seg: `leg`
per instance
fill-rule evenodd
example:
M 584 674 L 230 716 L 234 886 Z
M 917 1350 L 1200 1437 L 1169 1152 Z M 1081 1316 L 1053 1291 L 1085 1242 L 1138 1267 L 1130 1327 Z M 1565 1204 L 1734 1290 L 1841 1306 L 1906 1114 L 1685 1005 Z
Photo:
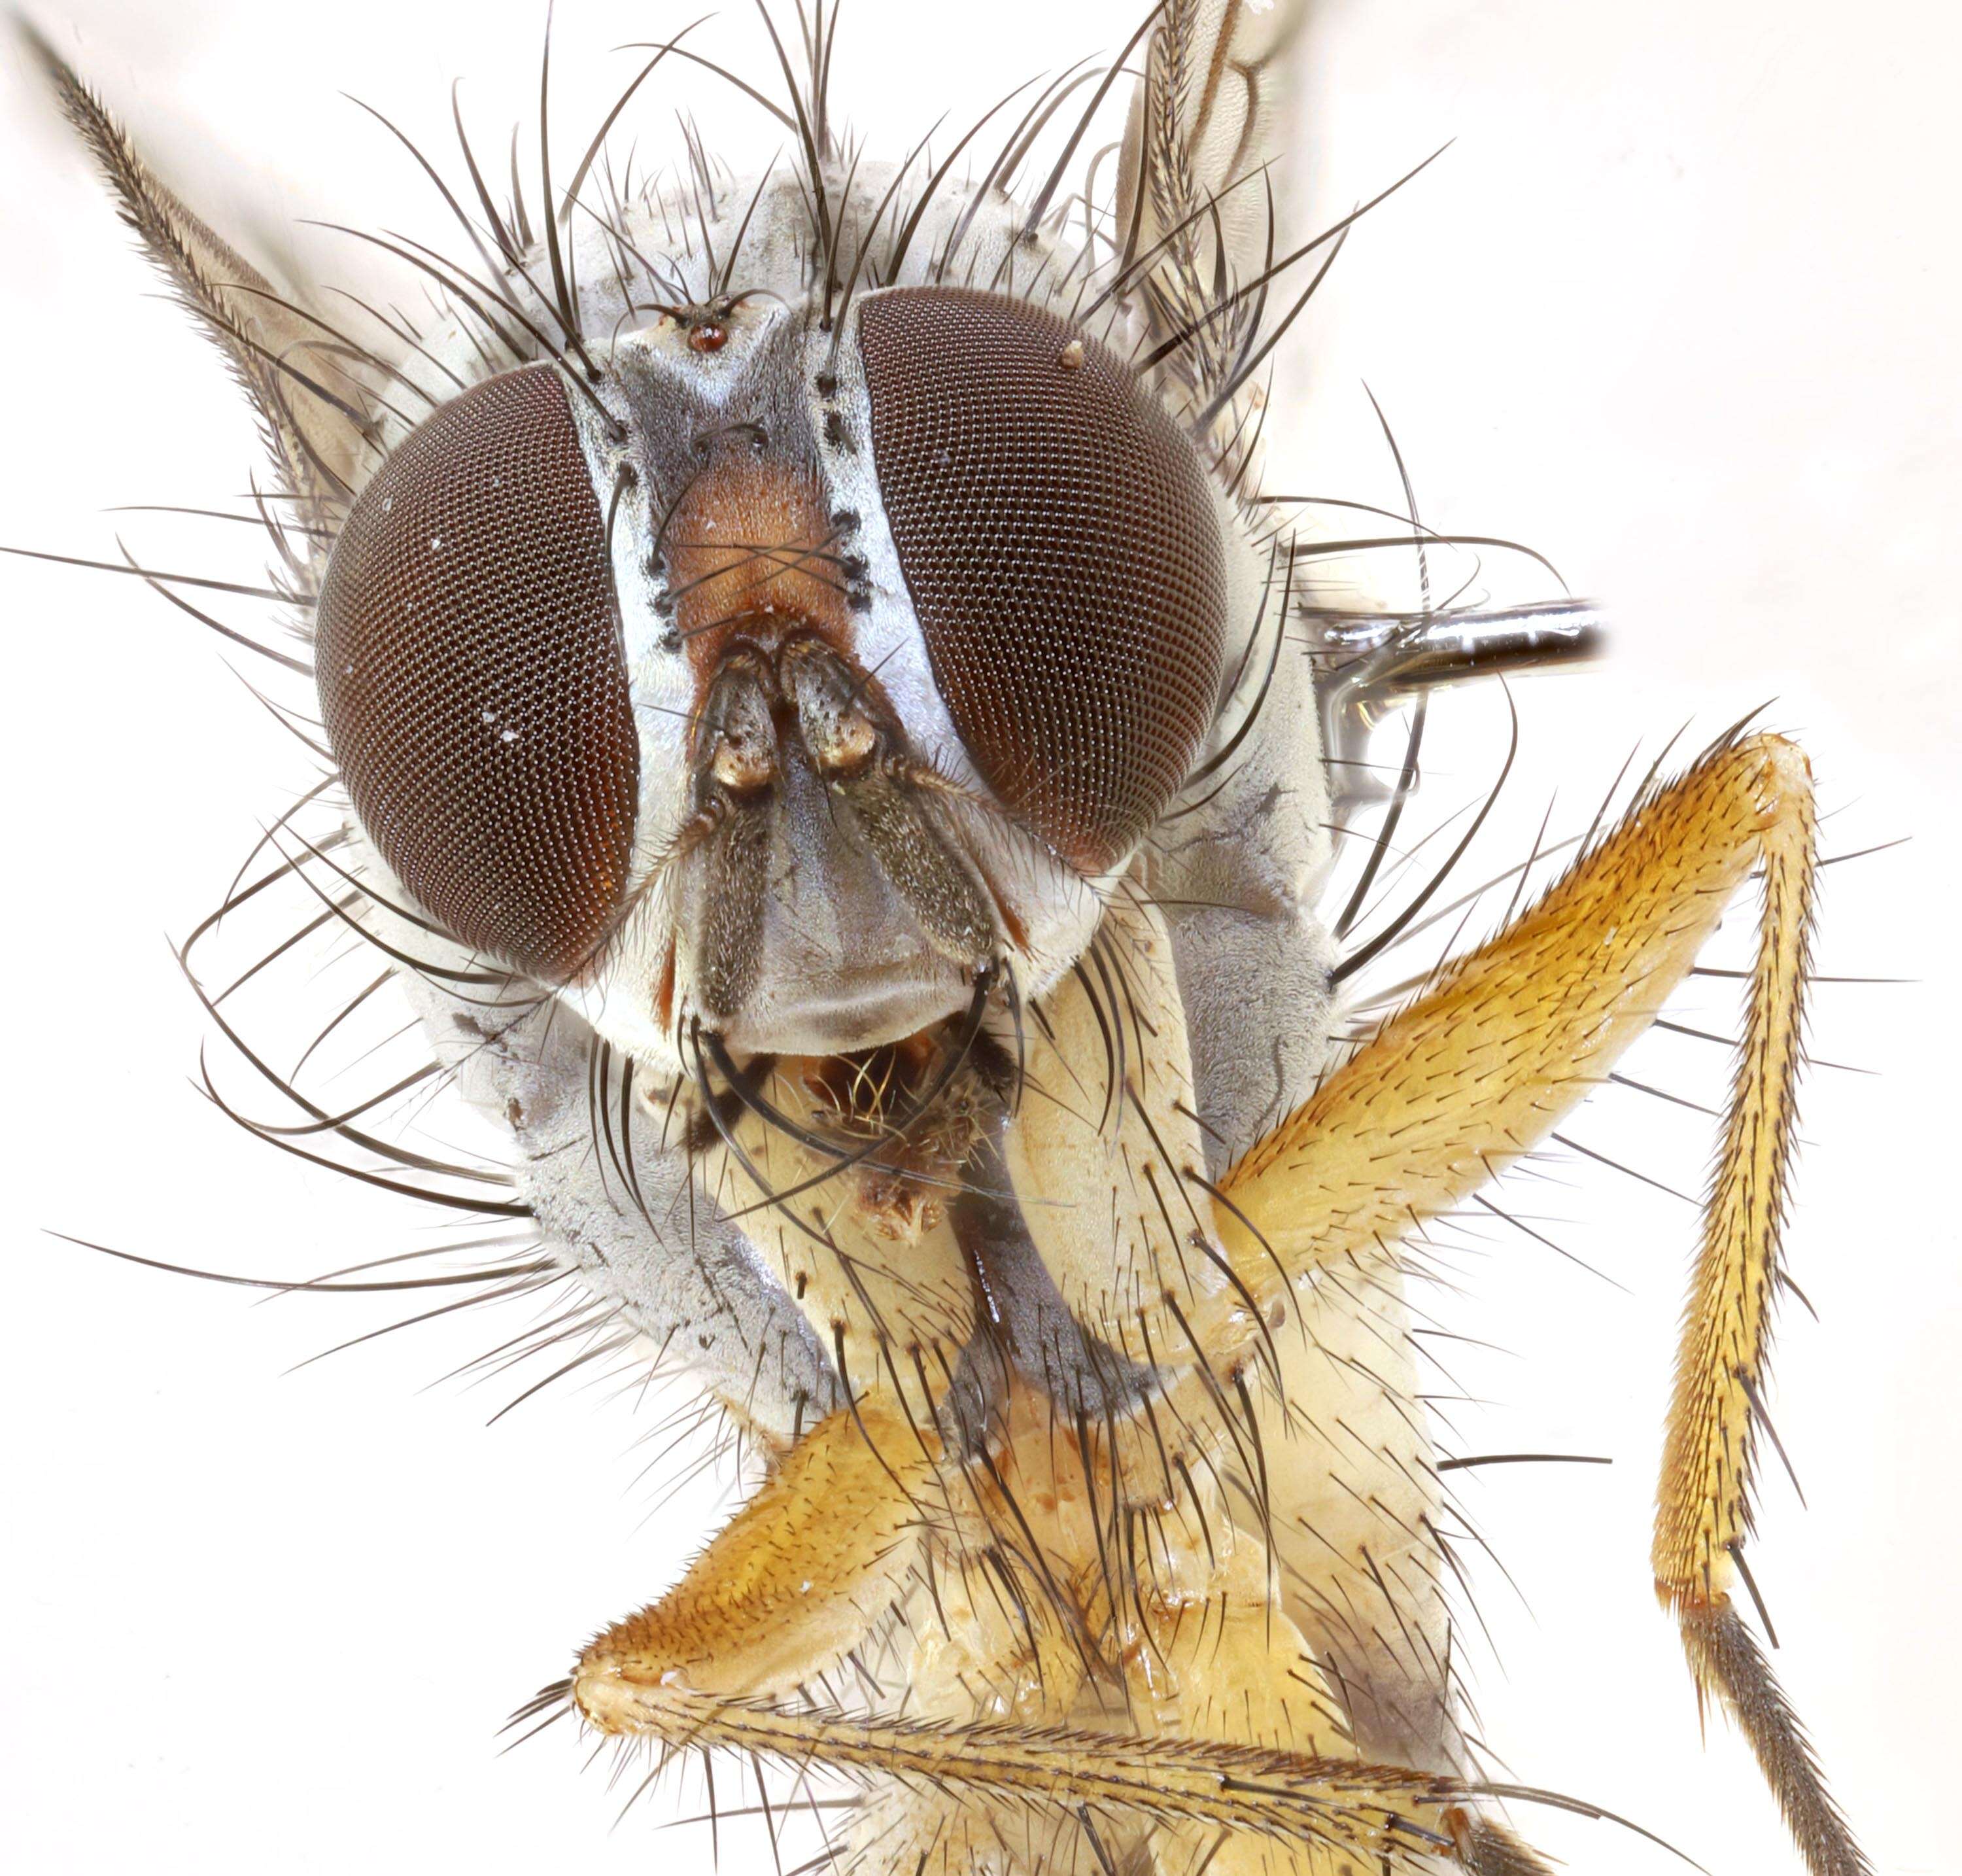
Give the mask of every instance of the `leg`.
M 753 1696 L 785 1694 L 829 1670 L 858 1644 L 900 1595 L 919 1555 L 925 1517 L 922 1506 L 940 1456 L 938 1440 L 916 1429 L 903 1409 L 875 1398 L 832 1414 L 808 1433 L 663 1600 L 601 1635 L 582 1654 L 572 1686 L 573 1699 L 588 1721 L 603 1731 L 641 1730 L 632 1721 L 635 1689 L 684 1686 L 696 1692 Z
M 1279 1600 L 1315 1653 L 1347 1715 L 1356 1751 L 1366 1756 L 1462 1773 L 1466 1771 L 1439 1526 L 1443 1496 L 1421 1403 L 1400 1269 L 1377 1264 L 1325 1272 L 1312 1299 L 1300 1297 L 1299 1320 L 1276 1331 L 1273 1344 L 1279 1384 L 1254 1396 Z
M 1714 1695 L 1743 1727 L 1814 1876 L 1858 1876 L 1868 1867 L 1824 1788 L 1803 1736 L 1728 1599 L 1747 1524 L 1754 1433 L 1751 1405 L 1762 1376 L 1788 1179 L 1813 861 L 1813 810 L 1807 766 L 1791 743 L 1763 735 L 1722 746 L 1641 804 L 1528 914 L 1449 970 L 1228 1175 L 1221 1222 L 1245 1282 L 1271 1290 L 1276 1261 L 1312 1290 L 1322 1271 L 1386 1254 L 1412 1225 L 1447 1209 L 1544 1137 L 1644 1027 L 1684 973 L 1737 888 L 1761 864 L 1765 898 L 1744 1040 L 1685 1326 L 1664 1460 L 1654 1558 L 1660 1595 L 1677 1612 L 1701 1698 Z
M 905 1609 L 903 1626 L 912 1638 L 904 1673 L 905 1709 L 909 1718 L 956 1727 L 984 1724 L 1024 1728 L 1065 1727 L 1073 1719 L 1088 1678 L 1091 1657 L 1074 1608 L 1053 1593 L 1054 1563 L 1040 1581 L 1023 1561 L 1032 1549 L 1047 1558 L 1081 1526 L 1082 1475 L 1073 1446 L 1053 1439 L 1053 1411 L 1029 1389 L 1012 1383 L 1002 1404 L 998 1452 L 989 1468 L 975 1469 L 954 1489 L 947 1529 L 936 1532 L 928 1564 Z M 871 1795 L 855 1821 L 844 1865 L 850 1876 L 1105 1876 L 1101 1864 L 1076 1820 L 1050 1810 L 975 1803 L 972 1792 L 898 1784 Z M 1107 1828 L 1099 1837 L 1105 1851 L 1123 1849 Z
M 1231 1290 L 1231 1276 L 1216 1254 L 1210 1198 L 1190 1175 L 1204 1164 L 1203 1137 L 1196 1114 L 1185 1015 L 1163 915 L 1148 900 L 1126 889 L 1111 899 L 1090 951 L 1032 1013 L 1022 1039 L 1027 1068 L 1020 1107 L 1005 1138 L 1005 1162 L 1032 1241 L 1076 1321 L 1088 1333 L 1134 1363 L 1148 1366 L 1197 1356 L 1188 1325 Z
M 1120 1665 L 1133 1724 L 1145 1738 L 1222 1739 L 1329 1756 L 1346 1756 L 1356 1750 L 1340 1707 L 1270 1579 L 1270 1557 L 1263 1538 L 1237 1526 L 1209 1469 L 1193 1473 L 1187 1492 L 1147 1518 L 1134 1513 L 1136 1563 L 1114 1607 L 1093 1580 L 1088 1600 L 1101 1626 L 1108 1627 L 1104 1651 Z M 1362 1876 L 1362 1866 L 1342 1848 L 1310 1840 L 1286 1844 L 1259 1834 L 1191 1825 L 1161 1828 L 1149 1841 L 1157 1876 L 1186 1876 L 1203 1869 L 1214 1876 Z
M 892 1603 L 919 1554 L 925 1505 L 934 1506 L 938 1456 L 898 1405 L 870 1399 L 820 1424 L 663 1601 L 598 1638 L 583 1654 L 568 1691 L 583 1718 L 600 1732 L 650 1737 L 666 1749 L 724 1749 L 829 1766 L 954 1802 L 1128 1833 L 1162 1826 L 1204 1836 L 1244 1832 L 1349 1852 L 1371 1876 L 1420 1876 L 1456 1853 L 1452 1821 L 1472 1792 L 1446 1777 L 1282 1749 L 1026 1725 L 953 1724 L 933 1717 L 863 1719 L 763 1704 L 839 1660 Z
M 880 1209 L 867 1195 L 887 1176 L 865 1165 L 839 1173 L 839 1162 L 745 1105 L 721 1123 L 720 1136 L 695 1160 L 702 1193 L 739 1227 L 834 1359 L 848 1396 L 870 1391 L 905 1406 L 922 1430 L 932 1427 L 941 1393 L 976 1329 L 974 1291 L 968 1261 L 944 1215 L 944 1197 L 960 1175 L 957 1155 L 920 1155 L 923 1183 L 909 1189 L 912 1202 Z M 800 1124 L 836 1091 L 813 1084 L 817 1063 L 776 1061 L 749 1075 L 749 1091 Z M 698 1055 L 701 1110 L 714 1099 Z M 872 1155 L 883 1165 L 903 1159 L 896 1148 Z M 890 1183 L 905 1191 L 908 1182 L 895 1174 Z
M 1107 1571 L 1094 1564 L 1084 1574 L 1083 1600 L 1102 1641 L 1101 1652 L 1120 1670 L 1132 1721 L 1142 1737 L 1225 1740 L 1315 1756 L 1346 1756 L 1354 1751 L 1344 1714 L 1274 1592 L 1266 1543 L 1236 1526 L 1213 1466 L 1186 1472 L 1183 1489 L 1162 1504 L 1126 1509 L 1120 1568 Z

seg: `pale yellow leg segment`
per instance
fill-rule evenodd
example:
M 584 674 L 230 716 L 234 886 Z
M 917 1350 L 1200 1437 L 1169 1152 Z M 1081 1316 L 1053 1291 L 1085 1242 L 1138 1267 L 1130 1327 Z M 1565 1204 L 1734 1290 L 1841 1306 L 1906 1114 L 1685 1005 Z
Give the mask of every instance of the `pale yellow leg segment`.
M 1267 1500 L 1264 1521 L 1250 1502 L 1241 1510 L 1245 1528 L 1272 1539 L 1279 1600 L 1324 1666 L 1348 1718 L 1356 1750 L 1363 1756 L 1440 1771 L 1464 1770 L 1466 1761 L 1456 1712 L 1446 1566 L 1438 1536 L 1442 1493 L 1422 1406 L 1400 1271 L 1378 1259 L 1344 1270 L 1326 1269 L 1312 1292 L 1297 1291 L 1298 1318 L 1276 1329 L 1271 1342 L 1278 1382 L 1253 1391 Z
M 952 1528 L 936 1533 L 927 1578 L 916 1587 L 904 1612 L 912 1641 L 903 1680 L 908 1718 L 957 1727 L 984 1724 L 1023 1727 L 1066 1726 L 1088 1678 L 1088 1654 L 1073 1608 L 1059 1608 L 1048 1588 L 1017 1561 L 1022 1545 L 1005 1541 L 1005 1527 L 1021 1537 L 999 1494 L 1011 1488 L 1046 1557 L 1060 1503 L 1079 1500 L 1081 1473 L 1073 1444 L 1045 1437 L 1048 1411 L 1027 1389 L 1015 1386 L 1003 1408 L 1004 1424 L 996 1470 L 970 1473 L 949 1504 Z M 1076 1820 L 1051 1810 L 975 1803 L 972 1793 L 901 1785 L 871 1795 L 855 1824 L 843 1865 L 849 1876 L 1104 1876 L 1097 1852 Z M 1098 1845 L 1122 1862 L 1123 1845 L 1107 1830 Z
M 1453 1853 L 1448 1818 L 1466 1795 L 1456 1782 L 1395 1768 L 1257 1747 L 1015 1725 L 960 1725 L 929 1718 L 862 1720 L 758 1704 L 820 1673 L 843 1656 L 889 1607 L 915 1564 L 925 1513 L 938 1488 L 936 1448 L 897 1405 L 873 1401 L 829 1418 L 807 1437 L 665 1599 L 597 1639 L 580 1659 L 570 1690 L 575 1706 L 598 1731 L 651 1737 L 668 1748 L 725 1749 L 807 1763 L 1010 1811 L 1021 1810 L 1120 1834 L 1164 1824 L 1325 1844 L 1357 1853 L 1372 1875 L 1417 1876 Z
M 1104 1876 L 1080 1830 L 1066 1822 L 1047 1820 L 1040 1846 L 1032 1856 L 1024 1844 L 1026 1820 L 951 1797 L 896 1786 L 868 1798 L 836 1866 L 841 1876 Z
M 916 1590 L 906 1612 L 914 1640 L 905 1671 L 906 1709 L 909 1718 L 957 1727 L 983 1724 L 1028 1727 L 1066 1725 L 1086 1678 L 1083 1651 L 1040 1585 L 1018 1572 L 1000 1555 L 954 1544 L 937 1547 L 931 1583 Z M 972 1794 L 902 1785 L 870 1796 L 854 1826 L 843 1868 L 857 1876 L 1104 1876 L 1098 1856 L 1075 1819 L 1024 1807 L 975 1804 Z M 1100 1841 L 1108 1852 L 1117 1833 L 1107 1832 Z
M 1027 1074 L 1019 1112 L 1004 1144 L 1006 1165 L 1034 1243 L 1076 1320 L 1094 1336 L 1142 1364 L 1194 1358 L 1187 1323 L 1231 1288 L 1217 1257 L 1210 1197 L 1187 1174 L 1204 1162 L 1184 1014 L 1163 916 L 1146 900 L 1122 892 L 1107 905 L 1096 944 L 1073 974 L 1045 997 L 1024 1032 Z
M 1144 1737 L 1229 1740 L 1313 1755 L 1345 1756 L 1355 1750 L 1338 1706 L 1270 1579 L 1270 1558 L 1261 1539 L 1237 1528 L 1216 1491 L 1202 1505 L 1188 1497 L 1167 1508 L 1142 1540 L 1136 1580 L 1123 1584 L 1114 1612 L 1101 1596 L 1092 1606 L 1110 1625 L 1109 1647 L 1123 1669 L 1133 1723 Z M 1190 1826 L 1160 1830 L 1151 1844 L 1155 1868 L 1166 1874 L 1204 1868 L 1216 1876 L 1363 1876 L 1350 1850 L 1309 1839 L 1289 1844 L 1241 1831 L 1220 1842 L 1216 1829 Z
M 1121 1568 L 1085 1571 L 1082 1600 L 1106 1656 L 1121 1670 L 1133 1723 L 1142 1737 L 1232 1740 L 1315 1757 L 1353 1753 L 1344 1715 L 1276 1595 L 1266 1544 L 1237 1526 L 1211 1468 L 1189 1472 L 1184 1488 L 1165 1504 L 1130 1513 L 1132 1531 Z
M 741 1156 L 718 1143 L 702 1157 L 704 1190 L 742 1219 L 743 1229 L 837 1361 L 848 1389 L 896 1396 L 923 1424 L 931 1423 L 948 1378 L 976 1329 L 971 1268 L 944 1216 L 945 1182 L 957 1168 L 928 1162 L 925 1201 L 915 1210 L 868 1205 L 866 1194 L 888 1181 L 867 1165 L 836 1173 L 837 1163 L 746 1110 L 729 1123 Z M 760 1077 L 764 1097 L 803 1123 L 810 1119 L 813 1095 L 799 1076 L 779 1064 Z M 893 1160 L 898 1149 L 873 1155 L 883 1163 Z
M 1782 739 L 1762 735 L 1721 748 L 1646 801 L 1514 925 L 1449 969 L 1227 1176 L 1221 1225 L 1243 1280 L 1270 1295 L 1277 1262 L 1309 1291 L 1331 1266 L 1382 1255 L 1415 1225 L 1449 1208 L 1542 1139 L 1646 1027 L 1754 867 L 1765 871 L 1765 911 L 1743 1047 L 1683 1335 L 1663 1468 L 1654 1561 L 1662 1595 L 1677 1610 L 1700 1695 L 1716 1695 L 1744 1729 L 1814 1876 L 1858 1876 L 1868 1868 L 1824 1788 L 1804 1737 L 1727 1596 L 1748 1523 L 1754 1395 L 1762 1374 L 1790 1160 L 1813 861 L 1813 817 L 1808 769 L 1801 751 Z

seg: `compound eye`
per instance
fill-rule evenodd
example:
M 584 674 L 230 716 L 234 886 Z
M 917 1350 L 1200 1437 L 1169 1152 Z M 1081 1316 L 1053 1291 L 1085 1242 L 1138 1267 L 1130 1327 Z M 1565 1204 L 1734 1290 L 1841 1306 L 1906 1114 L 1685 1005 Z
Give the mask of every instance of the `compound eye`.
M 556 369 L 535 364 L 485 381 L 436 411 L 395 449 L 355 502 L 333 549 L 318 609 L 317 677 L 328 740 L 366 835 L 420 906 L 461 941 L 548 982 L 574 976 L 602 941 L 624 894 L 634 833 L 640 764 L 602 517 Z
M 874 459 L 882 497 L 937 684 L 967 752 L 999 798 L 1059 852 L 1084 870 L 1099 872 L 1123 861 L 1184 781 L 1218 706 L 1226 610 L 1225 545 L 1205 471 L 1190 440 L 1117 355 L 1053 314 L 991 292 L 931 287 L 891 290 L 861 302 L 857 337 L 870 396 Z

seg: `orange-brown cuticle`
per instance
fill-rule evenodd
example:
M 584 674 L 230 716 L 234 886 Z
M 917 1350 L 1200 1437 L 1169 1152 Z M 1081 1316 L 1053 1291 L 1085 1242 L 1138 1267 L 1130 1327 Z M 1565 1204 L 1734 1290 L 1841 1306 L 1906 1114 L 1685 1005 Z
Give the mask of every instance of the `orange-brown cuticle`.
M 722 661 L 733 638 L 765 646 L 797 634 L 813 634 L 848 654 L 852 639 L 850 610 L 838 564 L 837 537 L 820 485 L 800 465 L 745 448 L 727 447 L 691 484 L 667 524 L 664 551 L 674 607 L 673 625 L 704 686 Z

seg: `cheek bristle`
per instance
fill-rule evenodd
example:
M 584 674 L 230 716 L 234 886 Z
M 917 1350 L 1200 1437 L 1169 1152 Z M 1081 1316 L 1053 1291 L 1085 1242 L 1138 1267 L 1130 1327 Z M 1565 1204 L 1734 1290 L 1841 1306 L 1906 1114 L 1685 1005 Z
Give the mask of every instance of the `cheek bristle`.
M 968 753 L 1002 801 L 1075 865 L 1099 872 L 1130 852 L 1184 782 L 1217 709 L 1228 598 L 1224 544 L 1206 471 L 1191 442 L 1120 357 L 1054 314 L 999 295 L 951 288 L 914 288 L 876 295 L 861 302 L 857 333 L 871 400 L 874 455 L 882 497 L 938 685 Z
M 318 611 L 317 670 L 328 736 L 363 829 L 421 906 L 464 944 L 549 982 L 574 976 L 602 941 L 625 892 L 637 807 L 639 758 L 602 518 L 556 369 L 540 364 L 477 385 L 433 414 L 395 450 L 357 500 L 334 549 Z

